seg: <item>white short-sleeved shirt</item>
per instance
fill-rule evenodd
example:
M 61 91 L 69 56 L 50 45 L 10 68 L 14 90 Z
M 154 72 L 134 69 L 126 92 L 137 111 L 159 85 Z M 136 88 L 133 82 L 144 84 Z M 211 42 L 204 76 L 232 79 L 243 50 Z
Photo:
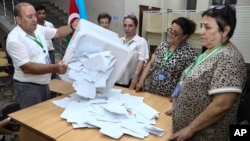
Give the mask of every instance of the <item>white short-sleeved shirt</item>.
M 46 41 L 49 52 L 50 51 L 54 50 L 53 43 L 51 39 L 47 39 Z M 50 22 L 45 20 L 44 25 L 46 27 L 55 28 L 53 24 Z
M 120 38 L 122 43 L 123 44 L 131 49 L 133 54 L 131 61 L 128 63 L 127 68 L 123 75 L 121 77 L 117 82 L 118 84 L 122 84 L 127 85 L 132 77 L 135 71 L 136 67 L 137 64 L 139 60 L 142 60 L 146 62 L 149 58 L 149 48 L 146 40 L 143 38 L 137 35 L 135 35 L 127 44 L 126 41 L 126 37 L 124 37 Z
M 17 80 L 21 82 L 30 82 L 40 84 L 48 84 L 50 80 L 51 75 L 50 73 L 41 75 L 37 75 L 29 74 L 23 72 L 20 67 L 21 66 L 29 62 L 41 63 L 44 64 L 49 63 L 47 59 L 49 58 L 48 49 L 46 46 L 46 39 L 51 39 L 55 36 L 57 29 L 45 27 L 38 25 L 37 26 L 36 30 L 34 31 L 35 35 L 39 41 L 40 41 L 43 46 L 43 48 L 36 42 L 30 38 L 30 37 L 27 33 L 22 30 L 20 26 L 17 25 L 9 34 L 7 40 L 7 51 L 10 56 L 12 59 L 15 70 L 14 74 L 13 79 Z

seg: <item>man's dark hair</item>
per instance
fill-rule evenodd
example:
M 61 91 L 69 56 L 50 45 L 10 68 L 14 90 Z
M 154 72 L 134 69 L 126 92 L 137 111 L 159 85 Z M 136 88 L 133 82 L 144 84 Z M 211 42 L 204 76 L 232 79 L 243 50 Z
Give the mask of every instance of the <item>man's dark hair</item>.
M 98 19 L 98 23 L 100 23 L 100 19 L 104 18 L 108 18 L 110 23 L 111 21 L 111 16 L 107 13 L 100 13 L 98 16 L 97 21 Z
M 46 13 L 46 9 L 45 6 L 37 4 L 36 6 L 35 4 L 35 9 L 36 11 L 45 10 Z

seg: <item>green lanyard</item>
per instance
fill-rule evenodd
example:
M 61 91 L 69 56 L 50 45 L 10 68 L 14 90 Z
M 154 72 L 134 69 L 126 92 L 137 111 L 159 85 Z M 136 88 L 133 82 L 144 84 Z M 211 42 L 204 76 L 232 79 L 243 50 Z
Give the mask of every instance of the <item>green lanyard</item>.
M 46 52 L 44 49 L 44 47 L 41 42 L 39 36 L 37 37 L 39 38 L 34 38 L 28 35 L 28 37 L 39 45 L 42 49 L 45 54 Z
M 167 60 L 171 57 L 174 51 L 168 51 L 168 48 L 165 52 L 164 56 L 164 60 L 161 66 L 161 67 L 166 66 L 166 64 Z
M 208 53 L 206 52 L 205 52 L 198 56 L 195 61 L 193 65 L 187 68 L 183 71 L 183 78 L 185 78 L 188 73 L 193 69 L 199 65 L 207 59 L 213 55 L 217 52 L 228 43 L 229 43 L 229 40 L 225 40 L 224 42 L 219 45 L 214 49 L 204 58 L 202 57 Z
M 123 40 L 123 44 L 129 47 L 134 41 L 134 40 L 131 41 L 127 43 L 125 42 L 127 41 Z

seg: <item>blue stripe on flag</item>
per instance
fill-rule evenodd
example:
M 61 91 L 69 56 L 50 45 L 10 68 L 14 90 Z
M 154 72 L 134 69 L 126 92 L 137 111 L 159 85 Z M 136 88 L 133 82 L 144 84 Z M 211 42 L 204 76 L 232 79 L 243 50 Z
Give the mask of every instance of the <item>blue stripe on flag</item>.
M 76 0 L 76 3 L 78 7 L 79 13 L 81 19 L 87 19 L 87 16 L 85 4 L 84 0 Z

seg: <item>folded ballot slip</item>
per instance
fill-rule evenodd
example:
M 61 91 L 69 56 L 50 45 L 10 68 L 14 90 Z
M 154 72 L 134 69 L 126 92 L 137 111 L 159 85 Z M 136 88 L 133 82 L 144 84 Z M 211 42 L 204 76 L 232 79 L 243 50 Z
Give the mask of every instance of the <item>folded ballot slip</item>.
M 129 61 L 132 57 L 131 50 L 122 44 L 117 34 L 111 31 L 97 25 L 86 20 L 81 19 L 71 39 L 63 58 L 63 62 L 69 65 L 72 69 L 74 66 L 76 71 L 82 71 L 81 75 L 88 75 L 89 72 L 94 73 L 88 76 L 93 76 L 98 75 L 93 71 L 91 71 L 91 67 L 96 68 L 104 68 L 101 66 L 107 66 L 107 61 L 100 60 L 100 57 L 96 56 L 93 57 L 93 54 L 104 54 L 103 57 L 106 54 L 111 54 L 110 60 L 109 64 L 112 64 L 112 68 L 107 69 L 111 70 L 106 73 L 111 73 L 108 78 L 106 84 L 97 84 L 100 86 L 104 86 L 106 87 L 101 87 L 97 89 L 98 92 L 102 92 L 106 91 L 111 88 L 114 84 L 121 76 L 125 70 Z M 69 78 L 70 67 L 67 72 L 63 75 L 59 75 L 62 80 L 67 81 L 72 83 L 76 80 L 78 76 L 72 75 Z M 89 70 L 83 69 L 79 67 L 83 65 L 88 66 Z M 89 60 L 83 59 L 87 57 L 91 58 Z M 109 60 L 109 56 L 106 55 L 106 59 L 107 57 Z M 94 83 L 94 80 L 89 82 Z M 72 76 L 76 78 L 72 79 Z

